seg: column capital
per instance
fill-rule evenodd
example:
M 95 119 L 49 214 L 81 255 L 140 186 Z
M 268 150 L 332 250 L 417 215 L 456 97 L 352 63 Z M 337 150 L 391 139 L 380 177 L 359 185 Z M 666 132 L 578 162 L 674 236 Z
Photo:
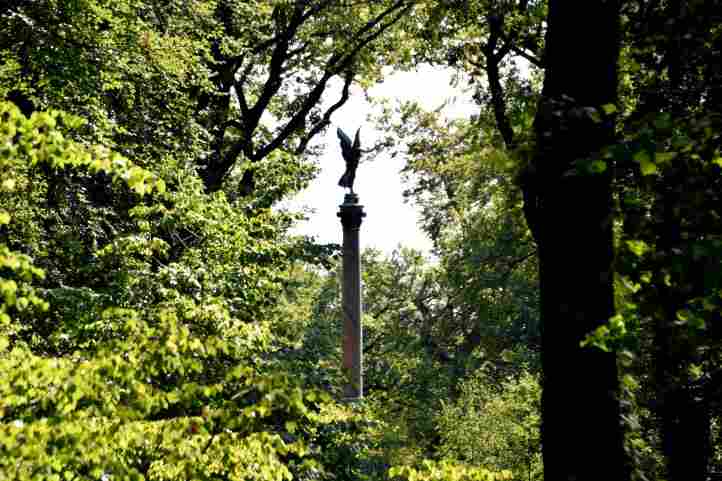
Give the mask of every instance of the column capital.
M 348 194 L 344 200 L 344 203 L 339 206 L 340 210 L 337 215 L 341 220 L 342 225 L 344 229 L 358 230 L 360 228 L 363 217 L 367 216 L 363 209 L 363 205 L 358 204 L 358 197 L 354 194 Z

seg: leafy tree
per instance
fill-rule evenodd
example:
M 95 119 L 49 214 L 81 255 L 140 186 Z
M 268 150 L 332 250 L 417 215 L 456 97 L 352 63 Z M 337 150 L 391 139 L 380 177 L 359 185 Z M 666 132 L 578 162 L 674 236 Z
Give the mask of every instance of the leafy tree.
M 28 120 L 12 103 L 2 102 L 2 122 L 2 205 L 0 366 L 5 376 L 0 384 L 0 443 L 3 471 L 16 479 L 29 479 L 41 473 L 47 477 L 93 479 L 105 476 L 162 479 L 220 476 L 232 479 L 289 479 L 293 476 L 326 476 L 333 470 L 313 445 L 323 440 L 323 432 L 345 415 L 339 431 L 356 422 L 354 416 L 330 409 L 329 395 L 291 377 L 277 363 L 267 362 L 276 348 L 294 340 L 292 336 L 273 335 L 273 322 L 286 312 L 272 301 L 284 292 L 288 252 L 294 245 L 279 242 L 277 221 L 284 215 L 257 214 L 251 217 L 231 206 L 223 194 L 206 195 L 200 182 L 191 175 L 167 192 L 162 179 L 110 150 L 73 141 L 73 129 L 83 128 L 81 119 L 59 112 L 35 112 Z M 71 236 L 58 239 L 43 230 L 49 213 L 81 207 L 92 216 L 98 209 L 86 200 L 87 193 L 64 186 L 62 201 L 70 204 L 47 212 L 48 176 L 60 173 L 66 176 L 104 174 L 119 181 L 112 186 L 133 202 L 126 213 L 135 225 L 104 233 L 99 245 L 77 246 L 77 253 L 91 256 L 82 264 L 62 262 L 65 248 L 73 248 L 77 238 L 72 228 L 96 228 L 99 221 L 92 217 L 69 226 L 59 223 L 57 229 L 71 229 Z M 184 245 L 176 253 L 165 239 Z M 52 271 L 37 268 L 31 255 Z M 334 445 L 344 450 L 344 441 Z
M 34 118 L 47 108 L 61 108 L 87 119 L 84 124 L 61 120 L 59 132 L 48 126 L 50 139 L 59 135 L 89 149 L 119 169 L 132 188 L 114 181 L 111 170 L 33 161 L 34 150 L 12 154 L 12 171 L 18 190 L 7 183 L 8 215 L 15 220 L 3 232 L 12 266 L 22 276 L 20 305 L 8 295 L 4 311 L 13 314 L 2 358 L 5 371 L 13 373 L 12 381 L 2 385 L 4 449 L 19 478 L 49 468 L 55 476 L 96 476 L 192 477 L 223 473 L 226 477 L 310 475 L 337 464 L 357 441 L 346 435 L 356 421 L 338 421 L 343 409 L 327 415 L 328 403 L 312 390 L 306 394 L 283 372 L 292 371 L 302 383 L 334 389 L 333 370 L 317 362 L 311 350 L 304 352 L 304 328 L 313 333 L 308 297 L 315 274 L 293 272 L 293 256 L 310 254 L 306 247 L 284 236 L 291 217 L 262 210 L 309 178 L 301 155 L 345 100 L 353 78 L 366 82 L 376 78 L 395 38 L 383 35 L 402 23 L 413 26 L 431 7 L 410 2 L 376 2 L 349 16 L 343 5 L 332 2 L 268 4 L 117 2 L 111 5 L 88 2 L 17 2 L 3 13 L 1 93 Z M 433 370 L 456 344 L 430 309 L 420 318 L 421 335 L 401 336 L 404 322 L 393 305 L 386 314 L 374 311 L 369 348 L 409 345 L 398 353 L 387 351 L 377 357 L 377 378 L 385 385 L 399 374 L 413 391 L 414 405 L 421 407 L 427 398 L 442 399 L 446 387 Z M 420 272 L 420 258 L 409 254 L 390 274 L 405 276 L 409 291 L 422 293 L 407 314 L 429 306 L 434 277 Z M 334 77 L 342 76 L 341 101 L 322 111 L 319 101 Z M 434 402 L 414 415 L 416 433 L 430 433 Z M 265 468 L 251 473 L 247 460 L 265 452 Z M 23 430 L 34 433 L 33 452 L 21 453 Z M 45 465 L 33 461 L 35 454 L 55 448 Z M 396 326 L 399 339 L 383 335 L 383 326 Z M 46 306 L 41 298 L 49 300 L 48 312 L 30 312 L 29 305 Z M 420 357 L 404 359 L 414 345 L 423 346 Z M 314 443 L 330 448 L 324 455 L 306 448 Z M 169 188 L 149 196 L 151 181 Z M 209 463 L 223 454 L 225 461 L 220 467 Z M 110 440 L 102 446 L 92 444 L 98 436 Z M 23 140 L 8 133 L 9 145 Z M 71 159 L 83 157 L 82 150 L 68 154 Z M 299 462 L 313 457 L 324 465 Z M 124 155 L 143 167 L 131 167 Z
M 230 191 L 247 195 L 254 189 L 259 175 L 267 171 L 273 182 L 260 180 L 261 204 L 267 206 L 288 191 L 304 185 L 313 169 L 301 162 L 312 138 L 329 126 L 331 115 L 347 101 L 352 81 L 369 82 L 378 77 L 385 50 L 373 43 L 401 22 L 414 6 L 403 0 L 354 5 L 352 16 L 343 2 L 228 2 L 195 1 L 181 4 L 130 0 L 106 5 L 95 1 L 17 3 L 2 15 L 5 93 L 24 106 L 26 112 L 51 106 L 92 117 L 100 142 L 117 144 L 124 152 L 146 165 L 169 151 L 184 154 L 176 159 L 195 164 L 208 192 L 217 191 L 234 167 L 240 168 L 238 186 Z M 329 106 L 321 103 L 322 98 L 337 77 L 343 81 L 339 98 Z
M 413 2 L 398 0 L 354 5 L 327 1 L 271 3 L 264 1 L 250 3 L 220 2 L 217 13 L 222 35 L 213 40 L 211 74 L 216 87 L 210 95 L 201 98 L 201 109 L 208 108 L 211 113 L 208 128 L 213 135 L 210 156 L 201 163 L 201 174 L 208 190 L 216 190 L 242 153 L 247 162 L 257 163 L 278 149 L 299 156 L 304 153 L 311 139 L 329 125 L 331 115 L 347 101 L 352 81 L 360 79 L 368 81 L 378 75 L 382 50 L 370 44 L 402 20 L 413 7 Z M 335 77 L 343 78 L 340 98 L 328 107 L 322 107 L 320 100 Z M 254 188 L 253 169 L 246 167 L 240 186 L 242 192 L 249 192 Z M 272 123 L 263 122 L 264 115 L 274 118 Z
M 512 479 L 511 473 L 507 471 L 495 472 L 484 468 L 480 468 L 446 461 L 437 462 L 430 460 L 425 460 L 417 467 L 407 466 L 398 466 L 391 468 L 389 472 L 392 479 L 434 481 L 441 481 L 451 479 L 458 479 L 464 481 L 499 481 Z
M 82 145 L 106 145 L 89 150 L 108 153 L 110 166 L 129 164 L 116 150 L 154 172 L 131 166 L 121 173 L 135 191 L 113 182 L 109 172 L 34 161 L 35 151 L 10 153 L 12 179 L 2 179 L 12 209 L 2 214 L 15 220 L 2 233 L 8 249 L 3 261 L 24 283 L 3 280 L 3 312 L 12 314 L 0 361 L 10 377 L 2 385 L 2 456 L 18 479 L 43 471 L 49 476 L 166 478 L 223 476 L 234 479 L 275 479 L 329 475 L 338 457 L 350 441 L 329 441 L 329 436 L 353 428 L 354 416 L 325 411 L 329 395 L 299 388 L 324 384 L 306 368 L 300 380 L 283 373 L 298 371 L 299 363 L 280 356 L 300 337 L 291 321 L 299 318 L 290 305 L 276 302 L 282 297 L 298 304 L 303 293 L 293 286 L 290 255 L 313 256 L 313 250 L 284 236 L 292 217 L 262 209 L 305 183 L 312 169 L 283 150 L 295 143 L 300 153 L 329 122 L 331 113 L 344 102 L 353 78 L 372 78 L 379 67 L 367 47 L 411 7 L 405 2 L 368 5 L 351 17 L 335 2 L 285 4 L 213 2 L 117 2 L 110 4 L 87 2 L 17 2 L 2 12 L 2 61 L 0 92 L 34 118 L 49 107 L 66 109 L 87 119 L 60 135 Z M 236 165 L 239 155 L 246 155 L 241 184 L 258 186 L 244 201 L 217 191 L 232 167 L 213 162 L 221 157 Z M 339 103 L 322 111 L 320 100 L 332 77 L 345 79 Z M 169 190 L 141 199 L 149 179 L 164 178 Z M 50 300 L 48 312 L 30 312 L 30 305 L 46 306 L 42 298 Z M 8 129 L 9 145 L 21 141 Z M 328 446 L 334 452 L 322 454 L 316 445 Z
M 101 259 L 115 252 L 114 263 L 104 265 L 109 280 L 104 290 L 94 286 L 43 286 L 44 271 L 34 266 L 29 255 L 12 250 L 2 243 L 2 322 L 0 363 L 5 376 L 0 384 L 0 445 L 3 452 L 3 472 L 19 480 L 36 476 L 94 478 L 108 476 L 171 479 L 222 474 L 234 479 L 283 479 L 291 476 L 288 456 L 304 457 L 303 441 L 284 441 L 272 425 L 294 434 L 301 419 L 312 414 L 305 402 L 326 398 L 326 394 L 306 394 L 280 373 L 265 375 L 248 361 L 262 349 L 269 335 L 262 325 L 240 323 L 232 314 L 232 307 L 198 285 L 168 278 L 183 265 L 175 262 L 154 271 L 146 268 L 146 262 L 163 258 L 165 243 L 157 238 L 137 234 L 119 237 L 99 252 Z M 27 120 L 12 103 L 3 102 L 3 168 L 11 174 L 3 179 L 3 200 L 18 199 L 3 215 L 3 239 L 12 244 L 18 242 L 13 224 L 21 218 L 32 227 L 43 210 L 36 204 L 44 201 L 41 164 L 54 169 L 102 171 L 127 183 L 138 194 L 170 195 L 156 176 L 101 147 L 86 147 L 65 137 L 67 127 L 80 125 L 79 119 L 56 112 L 36 112 Z M 142 271 L 155 276 L 151 292 L 140 294 Z M 44 322 L 43 309 L 55 322 Z M 173 201 L 175 209 L 182 209 L 178 196 Z M 224 206 L 218 197 L 215 208 Z M 185 262 L 186 273 L 193 263 Z M 265 279 L 257 274 L 255 283 Z M 49 304 L 40 296 L 52 298 Z
M 511 377 L 498 384 L 494 376 L 488 377 L 482 368 L 464 381 L 460 396 L 452 402 L 443 404 L 438 423 L 443 441 L 440 451 L 450 459 L 459 459 L 472 465 L 481 466 L 497 471 L 508 470 L 518 480 L 542 479 L 542 469 L 539 433 L 540 409 L 540 390 L 538 380 L 527 371 L 517 378 Z
M 492 136 L 478 130 L 485 124 L 483 120 L 442 122 L 436 113 L 425 113 L 408 106 L 402 115 L 404 125 L 398 127 L 407 141 L 406 155 L 410 159 L 405 171 L 412 186 L 405 194 L 422 207 L 421 222 L 435 243 L 435 251 L 443 268 L 441 282 L 450 293 L 436 296 L 437 301 L 446 298 L 443 316 L 448 318 L 446 328 L 451 336 L 461 336 L 460 354 L 467 356 L 480 345 L 493 358 L 503 350 L 524 343 L 532 352 L 538 348 L 535 248 L 530 234 L 524 222 L 519 193 L 514 183 L 511 158 L 489 140 Z

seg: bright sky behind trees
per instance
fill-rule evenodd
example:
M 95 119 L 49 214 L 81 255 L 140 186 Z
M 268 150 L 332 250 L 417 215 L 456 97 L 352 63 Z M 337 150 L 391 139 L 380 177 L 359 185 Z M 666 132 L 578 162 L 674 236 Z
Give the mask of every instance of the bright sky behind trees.
M 431 249 L 431 242 L 417 225 L 417 211 L 414 205 L 404 202 L 402 195 L 404 188 L 400 172 L 406 161 L 401 155 L 392 158 L 388 153 L 381 152 L 373 158 L 371 154 L 362 158 L 354 186 L 367 215 L 362 226 L 361 235 L 362 248 L 373 247 L 389 253 L 400 244 L 427 252 Z M 336 213 L 343 200 L 344 190 L 336 185 L 345 168 L 336 136 L 336 128 L 340 127 L 351 136 L 360 125 L 362 148 L 368 148 L 377 138 L 377 133 L 366 117 L 373 111 L 361 88 L 356 86 L 352 90 L 352 97 L 332 118 L 333 123 L 321 140 L 327 144 L 326 150 L 321 159 L 321 172 L 311 185 L 294 200 L 293 205 L 309 207 L 308 220 L 299 225 L 296 232 L 315 237 L 320 242 L 332 242 L 341 243 L 341 228 Z M 448 99 L 448 103 L 442 111 L 447 116 L 453 118 L 469 116 L 478 110 L 470 95 L 451 85 L 452 71 L 437 69 L 422 65 L 417 71 L 399 72 L 388 75 L 385 81 L 369 90 L 369 97 L 387 97 L 395 101 L 417 101 L 427 110 L 436 109 Z

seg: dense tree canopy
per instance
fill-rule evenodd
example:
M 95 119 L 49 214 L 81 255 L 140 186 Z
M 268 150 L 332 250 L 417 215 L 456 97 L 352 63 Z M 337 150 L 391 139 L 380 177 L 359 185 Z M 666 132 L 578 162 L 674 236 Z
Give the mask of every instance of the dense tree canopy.
M 722 186 L 722 8 L 716 0 L 514 1 L 486 0 L 171 0 L 13 0 L 0 11 L 0 479 L 156 479 L 629 480 L 708 481 L 722 471 L 722 216 L 720 205 Z M 312 181 L 323 146 L 316 141 L 350 97 L 352 84 L 365 90 L 395 70 L 412 70 L 424 63 L 449 70 L 471 93 L 479 109 L 471 118 L 452 120 L 412 103 L 385 102 L 374 121 L 383 135 L 374 149 L 405 158 L 406 197 L 419 206 L 419 224 L 433 242 L 432 256 L 402 248 L 390 255 L 368 249 L 362 254 L 366 399 L 354 405 L 342 402 L 339 248 L 290 234 L 300 215 L 278 206 Z

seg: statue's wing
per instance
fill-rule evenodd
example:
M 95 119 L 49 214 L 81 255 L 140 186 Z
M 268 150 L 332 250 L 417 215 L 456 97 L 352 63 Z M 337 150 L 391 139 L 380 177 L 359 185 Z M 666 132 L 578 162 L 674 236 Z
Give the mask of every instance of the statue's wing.
M 349 153 L 352 147 L 351 139 L 339 128 L 337 130 L 337 135 L 339 139 L 341 144 L 342 151 L 344 154 Z

